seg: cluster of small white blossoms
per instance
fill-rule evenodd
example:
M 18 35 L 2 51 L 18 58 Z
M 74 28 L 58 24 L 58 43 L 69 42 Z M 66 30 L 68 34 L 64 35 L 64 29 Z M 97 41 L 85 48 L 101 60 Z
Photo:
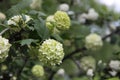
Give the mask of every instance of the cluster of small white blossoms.
M 67 12 L 69 9 L 69 5 L 65 3 L 61 4 L 60 4 L 58 8 L 58 10 Z
M 120 70 L 120 61 L 118 60 L 111 60 L 109 64 L 109 67 L 112 69 L 117 71 Z
M 86 73 L 87 76 L 92 77 L 94 76 L 94 70 L 92 69 L 88 69 Z
M 57 11 L 54 15 L 50 16 L 47 17 L 46 22 L 46 27 L 48 27 L 48 29 L 49 29 L 52 30 L 50 29 L 54 30 L 55 28 L 59 30 L 68 30 L 70 27 L 70 23 L 71 25 L 70 19 L 66 12 L 62 11 Z
M 7 21 L 7 24 L 10 25 L 19 26 L 17 25 L 21 22 L 26 23 L 32 19 L 31 17 L 27 15 L 22 15 L 24 16 L 20 15 L 15 15 L 17 16 L 14 16 Z M 24 19 L 25 17 L 25 21 Z M 23 17 L 24 17 L 24 18 L 23 19 Z
M 44 70 L 43 66 L 39 65 L 34 65 L 32 69 L 32 74 L 37 77 L 41 77 L 44 76 Z
M 80 65 L 81 69 L 85 70 L 83 71 L 89 71 L 87 70 L 91 69 L 95 70 L 96 66 L 96 62 L 94 58 L 91 56 L 87 56 L 83 57 L 80 61 Z
M 32 4 L 31 2 L 30 7 L 32 9 L 40 9 L 42 5 L 42 0 L 32 0 Z
M 11 45 L 8 40 L 4 38 L 1 36 L 0 37 L 0 62 L 2 62 L 8 57 L 8 53 Z
M 89 8 L 88 14 L 84 13 L 78 16 L 78 21 L 82 23 L 85 23 L 86 21 L 86 19 L 94 21 L 98 19 L 99 15 L 92 7 L 90 10 Z
M 55 40 L 51 39 L 47 39 L 49 40 L 45 40 L 40 47 L 38 56 L 40 61 L 47 65 L 53 66 L 57 64 L 60 64 L 61 63 L 64 56 L 63 45 L 59 42 Z
M 94 33 L 92 33 L 88 35 L 85 39 L 85 47 L 88 49 L 92 50 L 96 50 L 102 47 L 103 45 L 102 39 L 101 36 L 98 35 Z
M 0 12 L 0 20 L 2 21 L 6 19 L 6 15 L 4 13 Z

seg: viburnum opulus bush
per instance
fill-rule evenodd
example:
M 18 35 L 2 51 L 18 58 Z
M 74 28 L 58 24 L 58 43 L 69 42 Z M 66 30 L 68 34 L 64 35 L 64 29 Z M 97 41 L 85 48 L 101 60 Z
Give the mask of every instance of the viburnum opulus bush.
M 113 11 L 108 9 L 105 5 L 97 3 L 97 0 L 15 0 L 17 1 L 9 0 L 1 0 L 0 3 L 0 80 L 119 80 L 120 78 L 120 36 L 119 38 L 120 30 L 120 24 L 119 17 L 120 17 L 119 13 Z

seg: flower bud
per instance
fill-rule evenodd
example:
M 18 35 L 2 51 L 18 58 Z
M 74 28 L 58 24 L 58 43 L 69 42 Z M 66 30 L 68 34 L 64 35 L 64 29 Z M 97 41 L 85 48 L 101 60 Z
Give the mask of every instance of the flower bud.
M 87 49 L 96 50 L 100 48 L 101 46 L 102 48 L 103 43 L 101 37 L 98 35 L 94 33 L 93 33 L 89 35 L 85 38 L 85 45 Z
M 40 65 L 35 65 L 34 67 L 33 65 L 32 71 L 33 75 L 37 77 L 42 77 L 44 74 L 44 68 Z
M 88 69 L 86 75 L 90 77 L 93 77 L 94 76 L 93 69 Z
M 56 41 L 52 39 L 47 39 L 49 40 L 45 40 L 40 47 L 39 52 L 38 56 L 39 54 L 39 60 L 45 64 L 48 65 L 53 66 L 57 64 L 60 64 L 64 56 L 63 45 L 57 41 Z
M 3 39 L 1 35 L 0 38 L 0 62 L 3 62 L 8 56 L 9 49 L 11 45 L 8 41 L 8 40 L 4 38 Z
M 66 12 L 61 11 L 57 11 L 54 15 L 55 23 L 56 27 L 60 30 L 66 30 L 70 28 L 70 23 L 71 25 L 70 20 L 70 19 Z
M 85 56 L 87 57 L 83 57 L 80 61 L 80 67 L 85 71 L 89 70 L 87 69 L 91 69 L 95 70 L 96 66 L 96 62 L 94 58 L 90 56 Z

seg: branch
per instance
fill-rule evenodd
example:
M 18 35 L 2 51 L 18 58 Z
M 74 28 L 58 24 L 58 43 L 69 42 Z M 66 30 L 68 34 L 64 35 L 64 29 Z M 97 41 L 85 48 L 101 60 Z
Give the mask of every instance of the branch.
M 67 59 L 76 54 L 79 52 L 87 50 L 84 46 L 83 48 L 77 49 L 69 54 L 63 58 L 63 61 Z
M 118 27 L 116 30 L 107 35 L 102 38 L 102 40 L 106 40 L 109 36 L 110 37 L 115 34 L 120 32 L 120 29 Z
M 3 34 L 10 29 L 9 27 L 5 29 L 1 32 L 0 33 L 1 36 Z

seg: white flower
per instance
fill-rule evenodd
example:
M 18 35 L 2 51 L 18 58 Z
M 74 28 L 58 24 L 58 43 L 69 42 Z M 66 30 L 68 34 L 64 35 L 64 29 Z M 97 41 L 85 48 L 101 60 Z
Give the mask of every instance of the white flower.
M 64 53 L 62 44 L 57 41 L 56 41 L 52 39 L 47 39 L 49 40 L 45 40 L 40 47 L 39 52 L 39 60 L 44 63 L 44 64 L 49 65 L 51 66 L 52 64 L 52 66 L 57 64 L 60 64 L 64 56 Z
M 120 61 L 116 60 L 111 60 L 109 64 L 109 67 L 114 70 L 120 70 Z
M 44 70 L 43 66 L 39 65 L 34 65 L 32 69 L 32 72 L 34 76 L 39 77 L 43 76 L 44 74 Z
M 86 75 L 91 77 L 94 76 L 93 69 L 88 69 Z
M 4 13 L 0 12 L 0 20 L 5 20 L 6 19 L 6 15 Z
M 14 16 L 7 21 L 8 26 L 9 25 L 13 25 L 17 26 L 19 22 L 20 23 L 21 22 L 26 23 L 32 19 L 31 17 L 27 15 L 23 15 L 24 16 L 21 15 L 17 15 L 15 16 Z M 25 17 L 25 21 L 24 22 L 23 16 Z
M 61 70 L 60 68 L 57 72 L 58 75 L 64 75 L 65 74 L 65 70 L 61 68 Z
M 99 15 L 92 7 L 91 9 L 89 9 L 88 13 L 86 18 L 89 20 L 93 20 L 93 21 L 98 19 Z
M 8 52 L 11 45 L 8 41 L 8 40 L 4 38 L 3 39 L 1 35 L 0 38 L 0 62 L 3 62 L 8 56 Z
M 78 21 L 81 23 L 85 23 L 86 21 L 87 14 L 85 13 L 82 14 L 78 16 Z
M 59 5 L 59 10 L 64 11 L 68 11 L 69 9 L 69 5 L 65 3 Z
M 116 76 L 117 72 L 118 71 L 113 70 L 108 72 L 113 76 Z
M 40 9 L 42 4 L 42 0 L 32 0 L 32 4 L 31 2 L 30 7 L 32 9 Z
M 93 33 L 89 35 L 85 38 L 85 45 L 87 49 L 96 50 L 100 48 L 100 46 L 101 48 L 103 44 L 101 36 L 98 35 L 94 33 Z

